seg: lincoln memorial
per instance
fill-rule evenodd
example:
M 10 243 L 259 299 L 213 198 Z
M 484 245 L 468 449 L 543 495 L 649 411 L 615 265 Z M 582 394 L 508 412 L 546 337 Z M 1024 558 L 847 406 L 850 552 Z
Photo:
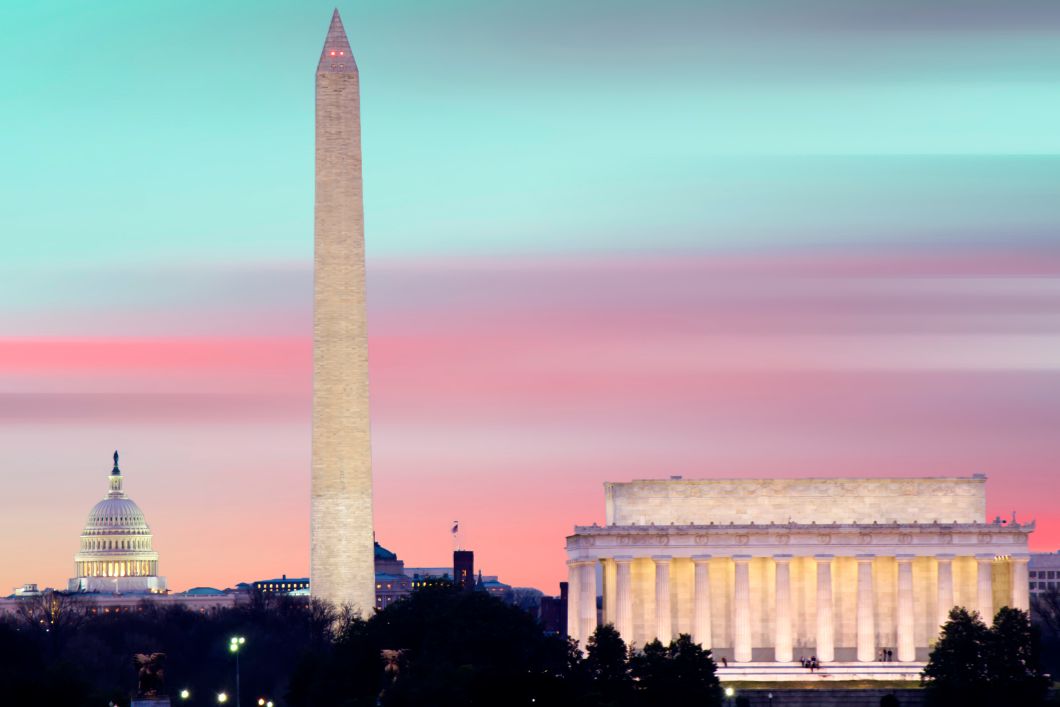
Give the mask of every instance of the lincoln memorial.
M 569 580 L 568 633 L 583 646 L 599 622 L 612 623 L 626 640 L 639 647 L 657 637 L 665 643 L 683 632 L 734 663 L 787 663 L 813 655 L 823 662 L 876 662 L 882 649 L 892 649 L 895 661 L 909 664 L 924 661 L 950 609 L 958 605 L 979 611 L 988 623 L 1000 606 L 1028 607 L 1028 536 L 1034 524 L 986 520 L 985 475 L 968 477 L 898 478 L 647 480 L 605 484 L 606 526 L 577 526 L 567 541 Z

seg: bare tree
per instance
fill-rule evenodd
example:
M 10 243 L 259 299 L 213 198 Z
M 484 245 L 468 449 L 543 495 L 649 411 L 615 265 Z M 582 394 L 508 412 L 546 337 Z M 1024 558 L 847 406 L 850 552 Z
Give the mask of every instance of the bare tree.
M 78 594 L 46 590 L 40 594 L 23 598 L 19 601 L 17 616 L 26 624 L 40 630 L 65 633 L 75 630 L 83 623 L 87 615 L 87 606 L 83 598 Z
M 76 594 L 46 590 L 38 595 L 20 598 L 15 618 L 31 631 L 40 634 L 43 639 L 42 644 L 52 657 L 57 655 L 78 630 L 87 620 L 88 608 L 84 598 Z

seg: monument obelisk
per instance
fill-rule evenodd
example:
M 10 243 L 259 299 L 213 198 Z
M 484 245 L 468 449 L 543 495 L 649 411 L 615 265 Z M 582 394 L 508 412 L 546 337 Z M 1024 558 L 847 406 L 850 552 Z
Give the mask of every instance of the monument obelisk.
M 337 9 L 333 15 L 316 73 L 314 317 L 312 451 L 311 594 L 338 604 L 349 604 L 367 618 L 375 606 L 374 558 L 364 237 L 359 89 L 359 74 Z

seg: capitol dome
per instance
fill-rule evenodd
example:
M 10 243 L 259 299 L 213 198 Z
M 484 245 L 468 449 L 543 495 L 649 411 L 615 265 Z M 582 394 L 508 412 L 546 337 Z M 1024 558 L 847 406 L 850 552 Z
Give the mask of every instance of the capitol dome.
M 114 453 L 114 468 L 108 477 L 109 489 L 108 495 L 91 509 L 81 537 L 80 549 L 75 558 L 76 576 L 69 581 L 70 591 L 91 591 L 123 593 L 136 592 L 160 592 L 165 590 L 165 579 L 158 576 L 158 556 L 152 546 L 152 535 L 143 513 L 135 502 L 126 495 L 123 489 L 123 476 L 118 464 L 118 452 Z

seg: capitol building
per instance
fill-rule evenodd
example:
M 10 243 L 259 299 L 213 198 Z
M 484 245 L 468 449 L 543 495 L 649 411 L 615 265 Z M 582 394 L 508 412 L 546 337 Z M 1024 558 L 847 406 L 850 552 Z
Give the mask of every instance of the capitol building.
M 139 593 L 160 593 L 166 590 L 165 578 L 158 575 L 158 553 L 153 550 L 151 531 L 140 508 L 124 491 L 117 450 L 114 454 L 114 465 L 108 477 L 109 489 L 107 495 L 92 508 L 80 538 L 80 548 L 75 557 L 75 576 L 69 580 L 69 591 L 122 594 Z

